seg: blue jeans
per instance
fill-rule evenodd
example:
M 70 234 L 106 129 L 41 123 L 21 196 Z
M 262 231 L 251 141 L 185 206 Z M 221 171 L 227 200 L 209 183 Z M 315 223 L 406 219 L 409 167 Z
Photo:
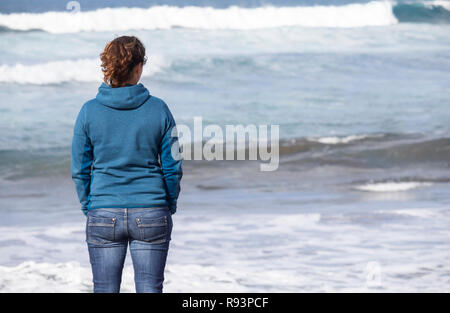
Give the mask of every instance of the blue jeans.
M 156 208 L 102 208 L 89 210 L 87 214 L 86 229 L 86 238 L 93 275 L 94 293 L 119 293 L 123 267 L 129 242 L 134 271 L 134 276 L 136 292 L 140 293 L 147 292 L 162 292 L 164 277 L 164 270 L 166 262 L 173 224 L 171 214 L 168 208 L 164 207 Z

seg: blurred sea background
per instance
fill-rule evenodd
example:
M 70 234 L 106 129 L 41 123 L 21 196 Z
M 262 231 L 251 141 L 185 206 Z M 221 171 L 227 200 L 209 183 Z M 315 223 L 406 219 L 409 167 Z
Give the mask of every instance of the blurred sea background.
M 182 187 L 166 269 L 165 292 L 341 292 L 450 291 L 450 1 L 372 1 L 338 0 L 326 1 L 288 0 L 110 1 L 3 0 L 0 7 L 0 292 L 43 291 L 87 292 L 93 288 L 84 231 L 85 223 L 70 175 L 70 148 L 75 117 L 84 102 L 94 97 L 102 79 L 99 56 L 106 43 L 119 35 L 135 35 L 143 41 L 149 58 L 141 81 L 152 94 L 166 100 L 178 124 L 192 124 L 194 116 L 202 116 L 204 124 L 280 124 L 280 166 L 276 172 L 260 172 L 258 163 L 242 161 L 185 161 Z M 122 291 L 134 292 L 130 256 L 126 259 Z

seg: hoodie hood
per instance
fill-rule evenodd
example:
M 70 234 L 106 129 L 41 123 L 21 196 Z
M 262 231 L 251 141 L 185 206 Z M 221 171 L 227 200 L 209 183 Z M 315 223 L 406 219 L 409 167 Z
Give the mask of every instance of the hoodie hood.
M 124 110 L 133 109 L 140 107 L 150 96 L 150 94 L 146 87 L 141 83 L 136 85 L 132 85 L 121 87 L 113 88 L 105 83 L 103 82 L 98 89 L 98 93 L 95 98 L 102 104 L 108 107 L 120 110 Z

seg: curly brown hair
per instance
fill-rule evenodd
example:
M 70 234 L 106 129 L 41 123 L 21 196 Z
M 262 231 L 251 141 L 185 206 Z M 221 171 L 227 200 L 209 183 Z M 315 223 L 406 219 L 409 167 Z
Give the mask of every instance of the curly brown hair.
M 122 36 L 116 38 L 107 44 L 104 50 L 100 55 L 102 72 L 104 73 L 104 82 L 108 84 L 112 87 L 121 87 L 126 85 L 130 78 L 133 68 L 140 63 L 145 64 L 147 60 L 145 53 L 145 47 L 137 37 L 133 36 Z

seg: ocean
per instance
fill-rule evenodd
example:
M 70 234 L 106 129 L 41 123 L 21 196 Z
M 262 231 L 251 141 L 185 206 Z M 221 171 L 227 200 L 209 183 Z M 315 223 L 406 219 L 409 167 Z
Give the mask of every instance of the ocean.
M 280 163 L 277 171 L 261 172 L 257 161 L 186 161 L 167 264 L 164 292 L 426 292 L 433 291 L 450 292 L 450 20 L 450 1 L 357 1 L 345 0 L 319 1 L 295 0 L 111 1 L 10 0 L 0 4 L 0 292 L 27 292 L 46 291 L 89 292 L 93 288 L 84 231 L 85 223 L 70 175 L 70 147 L 75 119 L 83 103 L 94 97 L 102 80 L 99 55 L 107 42 L 120 35 L 135 35 L 146 45 L 148 59 L 141 82 L 154 94 L 167 102 L 178 124 L 193 125 L 194 117 L 202 117 L 204 125 L 280 125 Z M 122 291 L 134 293 L 131 260 L 127 255 Z

